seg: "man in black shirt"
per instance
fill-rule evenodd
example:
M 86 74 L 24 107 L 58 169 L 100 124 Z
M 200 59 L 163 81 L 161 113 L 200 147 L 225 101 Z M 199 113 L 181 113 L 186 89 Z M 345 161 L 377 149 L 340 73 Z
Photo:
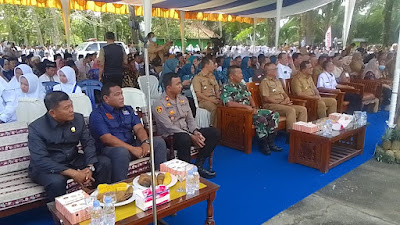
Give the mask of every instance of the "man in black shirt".
M 53 200 L 57 197 L 66 193 L 66 183 L 67 179 L 71 178 L 83 187 L 95 186 L 98 184 L 111 182 L 111 160 L 105 156 L 99 155 L 97 157 L 93 138 L 92 138 L 81 114 L 74 113 L 72 103 L 68 95 L 63 92 L 56 91 L 46 95 L 44 101 L 48 112 L 44 115 L 29 125 L 28 145 L 30 153 L 29 175 L 34 182 L 44 186 L 48 199 Z M 77 146 L 80 141 L 84 154 L 78 153 Z
M 122 45 L 115 43 L 115 36 L 113 32 L 107 32 L 105 36 L 106 37 L 107 45 L 103 47 L 100 51 L 98 59 L 99 61 L 99 79 L 104 83 L 114 83 L 122 87 L 123 73 L 123 66 L 126 66 L 128 63 L 127 56 L 125 50 Z

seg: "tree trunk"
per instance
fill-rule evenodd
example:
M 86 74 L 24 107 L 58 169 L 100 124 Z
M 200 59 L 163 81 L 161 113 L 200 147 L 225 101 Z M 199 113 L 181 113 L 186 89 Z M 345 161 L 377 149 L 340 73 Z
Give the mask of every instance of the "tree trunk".
M 314 11 L 312 10 L 305 13 L 306 18 L 305 21 L 305 41 L 306 45 L 312 45 L 313 43 L 313 25 L 313 17 Z
M 58 27 L 58 25 L 57 20 L 58 22 L 56 10 L 55 8 L 50 8 L 51 16 L 52 20 L 54 21 L 53 23 L 53 27 L 54 31 L 51 33 L 54 35 L 52 35 L 54 39 L 53 39 L 55 43 L 56 44 L 60 44 L 60 40 L 59 39 L 60 35 Z
M 34 7 L 30 7 L 32 8 L 33 20 L 34 26 L 36 30 L 38 38 L 39 44 L 42 46 L 44 46 L 43 38 L 42 35 L 39 24 L 37 16 L 38 16 L 36 12 Z
M 27 33 L 25 28 L 22 28 L 21 31 L 23 33 L 24 39 L 24 45 L 27 46 L 29 42 L 28 41 Z M 20 11 L 20 7 L 18 6 L 16 6 L 16 8 L 19 20 L 21 20 L 22 19 Z M 22 21 L 18 21 L 21 23 L 22 23 Z M 22 25 L 23 27 L 23 24 Z
M 132 25 L 136 23 L 135 8 L 133 5 L 129 5 L 129 16 L 130 24 Z M 137 44 L 139 43 L 138 32 L 138 31 L 131 26 L 130 25 L 131 31 L 131 36 L 132 44 Z
M 390 29 L 391 27 L 392 11 L 394 3 L 394 0 L 387 0 L 385 1 L 384 12 L 384 19 L 382 37 L 382 42 L 383 46 L 387 46 L 389 45 Z

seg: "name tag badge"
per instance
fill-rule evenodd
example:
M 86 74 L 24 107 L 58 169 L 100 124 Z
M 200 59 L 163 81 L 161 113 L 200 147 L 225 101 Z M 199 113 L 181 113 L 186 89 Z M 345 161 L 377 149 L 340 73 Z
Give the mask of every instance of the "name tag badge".
M 207 86 L 202 87 L 205 89 L 207 89 Z
M 123 115 L 129 115 L 130 114 L 129 111 L 126 110 L 122 110 Z

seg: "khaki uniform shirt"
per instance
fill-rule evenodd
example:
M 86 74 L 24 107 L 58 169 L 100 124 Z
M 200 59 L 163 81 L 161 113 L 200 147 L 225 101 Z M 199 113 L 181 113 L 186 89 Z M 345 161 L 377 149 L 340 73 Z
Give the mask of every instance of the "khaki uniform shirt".
M 303 94 L 310 96 L 315 96 L 315 85 L 311 76 L 306 75 L 300 72 L 299 75 L 292 79 L 291 84 L 291 90 L 294 95 L 298 95 Z
M 165 92 L 161 96 L 159 100 L 153 103 L 152 110 L 156 120 L 157 126 L 157 133 L 162 136 L 167 136 L 172 135 L 175 133 L 193 133 L 197 129 L 199 129 L 193 117 L 189 103 L 186 97 L 182 95 L 177 96 L 176 100 L 170 99 Z
M 278 101 L 283 101 L 287 96 L 280 80 L 276 78 L 266 77 L 261 82 L 259 86 L 260 93 L 263 105 L 264 106 L 268 106 L 269 102 L 265 102 L 263 97 L 270 97 Z M 266 108 L 268 107 L 263 107 Z
M 201 71 L 198 75 L 194 76 L 192 83 L 195 92 L 199 92 L 208 97 L 217 98 L 217 94 L 219 91 L 219 86 L 214 75 L 212 73 L 208 74 L 203 74 Z M 205 101 L 199 99 L 199 102 Z
M 318 79 L 319 75 L 324 72 L 323 68 L 319 65 L 317 65 L 313 70 L 313 80 L 314 84 L 316 84 Z

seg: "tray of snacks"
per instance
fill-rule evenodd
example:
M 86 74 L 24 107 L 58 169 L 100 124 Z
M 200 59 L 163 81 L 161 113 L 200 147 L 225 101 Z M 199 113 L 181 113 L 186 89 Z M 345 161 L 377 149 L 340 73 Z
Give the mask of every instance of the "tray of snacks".
M 176 176 L 173 175 L 167 172 L 156 172 L 156 179 L 157 183 L 156 186 L 159 185 L 164 185 L 168 188 L 170 188 L 176 184 L 177 180 Z M 139 176 L 135 177 L 133 181 L 133 185 L 135 188 L 143 190 L 149 188 L 151 185 L 151 174 L 149 171 L 148 173 L 144 173 Z
M 97 188 L 97 189 L 90 195 L 95 197 L 100 201 L 100 205 L 104 207 L 103 201 L 104 195 L 108 195 L 111 193 L 113 199 L 114 205 L 116 207 L 125 205 L 130 203 L 134 201 L 135 200 L 135 196 L 133 193 L 133 187 L 127 183 L 121 182 L 122 183 L 110 184 L 111 185 L 105 184 L 99 184 Z

